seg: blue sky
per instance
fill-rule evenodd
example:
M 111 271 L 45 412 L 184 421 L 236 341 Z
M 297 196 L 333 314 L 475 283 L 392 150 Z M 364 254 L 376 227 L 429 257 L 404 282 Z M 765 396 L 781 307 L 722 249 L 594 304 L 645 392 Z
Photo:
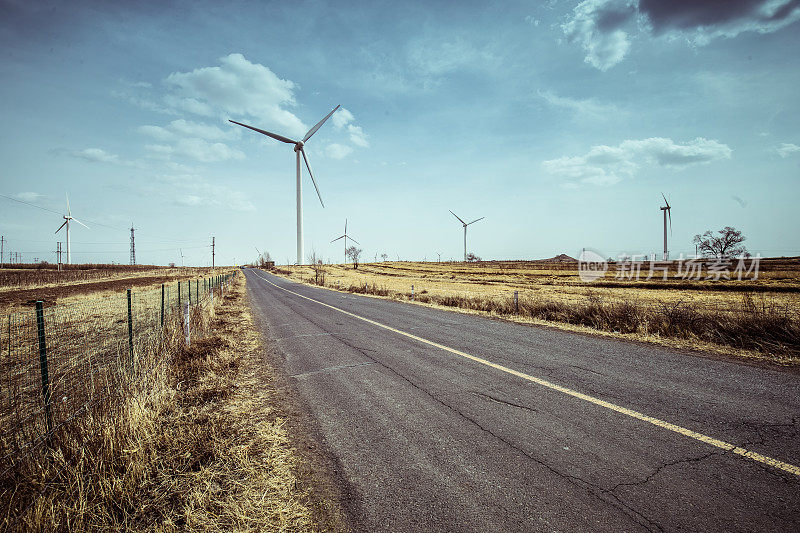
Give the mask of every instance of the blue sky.
M 92 228 L 72 227 L 73 262 L 129 262 L 129 224 L 135 224 L 139 263 L 176 263 L 210 264 L 210 240 L 216 236 L 218 264 L 253 260 L 256 246 L 281 263 L 295 256 L 295 162 L 291 147 L 226 122 L 229 118 L 297 138 L 339 103 L 343 108 L 308 142 L 307 149 L 326 206 L 323 210 L 304 172 L 305 250 L 341 262 L 341 242 L 328 243 L 342 233 L 345 217 L 367 260 L 386 252 L 391 259 L 460 258 L 463 230 L 448 208 L 467 220 L 487 217 L 469 228 L 469 250 L 486 259 L 544 258 L 563 253 L 576 256 L 584 246 L 608 255 L 659 252 L 662 238 L 661 191 L 673 206 L 672 256 L 693 252 L 692 235 L 730 225 L 745 231 L 748 248 L 765 256 L 800 255 L 798 179 L 800 175 L 800 6 L 796 0 L 721 1 L 590 0 L 585 2 L 428 3 L 281 3 L 149 2 L 134 6 L 87 3 L 0 1 L 1 194 L 62 213 L 68 192 L 73 214 Z M 26 260 L 54 258 L 60 215 L 0 197 L 0 232 Z

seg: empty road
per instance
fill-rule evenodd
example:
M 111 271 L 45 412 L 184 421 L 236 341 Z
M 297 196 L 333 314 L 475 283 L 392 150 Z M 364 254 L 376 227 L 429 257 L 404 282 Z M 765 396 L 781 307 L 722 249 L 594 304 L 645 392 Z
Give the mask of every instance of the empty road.
M 800 531 L 800 375 L 692 355 L 658 347 L 517 324 L 300 285 L 261 271 L 247 270 L 248 290 L 256 319 L 318 427 L 324 445 L 340 466 L 346 493 L 357 503 L 352 510 L 357 528 L 372 531 Z

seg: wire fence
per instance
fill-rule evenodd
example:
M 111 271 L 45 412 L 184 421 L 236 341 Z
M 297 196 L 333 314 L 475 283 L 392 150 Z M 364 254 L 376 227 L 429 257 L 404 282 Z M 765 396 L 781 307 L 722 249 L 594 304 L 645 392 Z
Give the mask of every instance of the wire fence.
M 128 291 L 104 298 L 89 298 L 78 304 L 45 307 L 37 301 L 30 311 L 0 316 L 0 451 L 0 479 L 4 478 L 21 457 L 47 445 L 63 430 L 98 403 L 111 402 L 124 397 L 127 383 L 145 378 L 163 352 L 163 346 L 169 336 L 178 334 L 188 339 L 203 310 L 221 296 L 234 273 L 166 285 L 154 290 Z

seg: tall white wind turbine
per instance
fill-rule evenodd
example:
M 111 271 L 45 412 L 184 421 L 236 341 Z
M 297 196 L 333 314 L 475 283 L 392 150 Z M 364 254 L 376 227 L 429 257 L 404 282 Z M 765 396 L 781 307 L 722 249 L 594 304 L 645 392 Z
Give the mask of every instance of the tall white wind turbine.
M 450 210 L 451 214 L 457 218 L 463 226 L 464 232 L 464 262 L 468 261 L 467 260 L 467 226 L 468 226 L 486 217 L 481 217 L 472 221 L 468 223 L 464 222 L 460 217 Z
M 70 221 L 74 221 L 88 229 L 90 228 L 84 224 L 77 219 L 71 216 L 70 204 L 69 203 L 68 195 L 66 195 L 66 199 L 68 214 L 63 216 L 65 222 L 54 232 L 57 233 L 63 228 L 66 227 L 66 250 L 67 260 L 66 262 L 69 266 L 71 263 L 71 256 L 70 233 Z
M 331 241 L 331 243 L 344 238 L 344 254 L 345 262 L 346 264 L 347 242 L 348 238 L 354 242 L 360 245 L 360 243 L 350 236 L 347 235 L 347 218 L 345 222 L 344 234 L 341 236 Z
M 663 260 L 667 261 L 669 257 L 668 252 L 667 227 L 667 220 L 669 217 L 669 225 L 670 233 L 672 232 L 671 219 L 671 207 L 668 202 L 664 194 L 662 192 L 662 196 L 665 202 L 665 206 L 660 207 L 663 213 L 663 256 Z
M 337 105 L 333 110 L 306 133 L 302 140 L 296 141 L 283 136 L 231 120 L 228 121 L 260 133 L 282 142 L 294 145 L 294 150 L 296 154 L 296 194 L 297 216 L 297 264 L 303 264 L 303 232 L 301 166 L 300 160 L 301 154 L 305 163 L 321 204 L 324 208 L 324 204 L 304 149 L 304 143 L 308 141 L 311 137 L 330 117 L 341 106 Z

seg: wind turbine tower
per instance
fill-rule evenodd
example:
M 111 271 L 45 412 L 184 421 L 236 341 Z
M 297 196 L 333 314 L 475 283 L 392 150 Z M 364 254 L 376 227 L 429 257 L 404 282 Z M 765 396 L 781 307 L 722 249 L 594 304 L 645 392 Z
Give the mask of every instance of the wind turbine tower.
M 303 264 L 303 230 L 301 165 L 300 161 L 301 155 L 305 163 L 321 204 L 324 209 L 324 205 L 320 192 L 312 172 L 307 155 L 304 149 L 304 145 L 340 106 L 338 104 L 332 111 L 306 133 L 302 140 L 296 141 L 283 136 L 238 122 L 231 120 L 228 121 L 260 133 L 282 142 L 294 145 L 294 150 L 296 154 L 296 195 L 297 217 L 297 265 Z
M 665 202 L 665 206 L 660 207 L 663 213 L 663 260 L 666 261 L 669 259 L 668 248 L 667 223 L 669 217 L 669 225 L 670 233 L 672 232 L 671 221 L 671 207 L 668 202 L 664 194 L 662 192 L 662 196 Z
M 464 222 L 460 217 L 450 210 L 451 214 L 457 218 L 463 226 L 464 234 L 464 262 L 468 261 L 467 260 L 467 226 L 468 226 L 486 217 L 481 217 L 472 221 L 468 223 Z
M 66 243 L 67 265 L 71 265 L 71 256 L 70 233 L 70 221 L 74 221 L 88 229 L 90 228 L 84 224 L 77 219 L 71 216 L 70 204 L 67 195 L 66 199 L 68 211 L 68 214 L 63 216 L 65 222 L 57 229 L 55 233 L 57 233 L 66 226 Z
M 360 243 L 350 236 L 347 235 L 347 218 L 345 222 L 344 234 L 331 241 L 331 243 L 344 238 L 344 261 L 346 264 L 347 254 L 347 240 L 348 238 L 355 243 L 360 245 Z

